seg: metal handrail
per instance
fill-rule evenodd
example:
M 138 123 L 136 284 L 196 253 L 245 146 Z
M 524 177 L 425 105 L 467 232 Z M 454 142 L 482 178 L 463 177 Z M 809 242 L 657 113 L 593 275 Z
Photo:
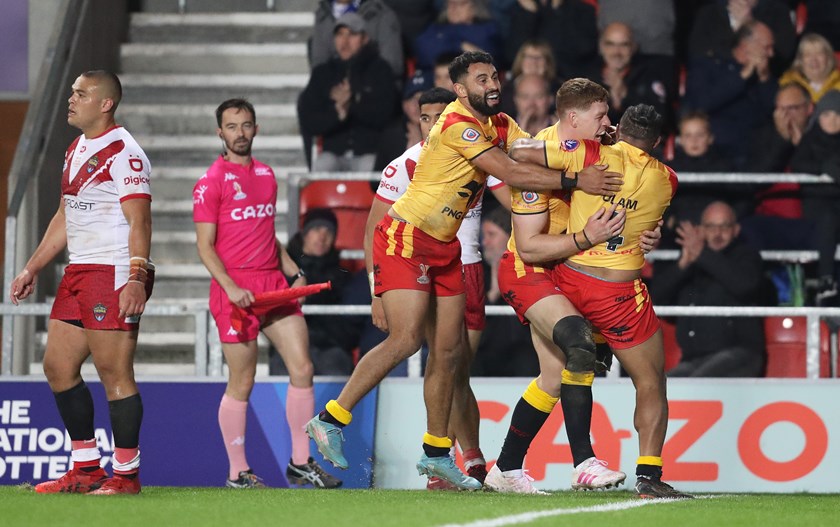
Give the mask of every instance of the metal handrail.
M 654 306 L 658 316 L 711 316 L 766 317 L 770 316 L 805 317 L 807 326 L 806 337 L 806 378 L 820 379 L 820 319 L 825 318 L 840 318 L 840 308 L 792 307 L 742 307 L 720 306 Z M 208 307 L 187 303 L 168 305 L 147 305 L 144 315 L 149 316 L 195 316 L 195 376 L 221 376 L 223 361 L 215 327 L 212 323 Z M 303 309 L 304 315 L 340 315 L 347 316 L 370 315 L 370 305 L 312 305 L 304 304 Z M 51 309 L 51 304 L 0 305 L 0 314 L 5 320 L 18 316 L 48 316 Z M 487 316 L 514 316 L 514 311 L 510 306 L 485 306 Z M 420 377 L 420 358 L 417 354 L 409 359 L 409 376 Z M 619 375 L 619 368 L 615 368 L 607 375 L 613 379 Z

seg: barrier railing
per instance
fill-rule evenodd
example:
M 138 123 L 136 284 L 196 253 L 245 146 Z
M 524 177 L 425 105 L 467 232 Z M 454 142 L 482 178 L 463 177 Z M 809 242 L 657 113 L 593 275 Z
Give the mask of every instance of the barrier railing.
M 805 317 L 807 326 L 806 341 L 806 379 L 820 379 L 820 322 L 822 318 L 840 318 L 840 308 L 792 307 L 736 307 L 714 306 L 655 306 L 657 316 L 714 316 L 765 317 L 772 316 Z M 207 307 L 184 303 L 177 305 L 148 305 L 144 314 L 148 316 L 192 316 L 195 320 L 195 355 L 194 360 L 196 376 L 222 376 L 223 358 L 216 331 Z M 370 315 L 370 305 L 303 305 L 304 315 Z M 51 304 L 39 303 L 15 306 L 7 304 L 0 305 L 0 317 L 26 316 L 49 316 Z M 420 377 L 422 373 L 420 353 L 410 357 L 408 367 L 409 377 Z M 485 306 L 487 316 L 514 316 L 514 310 L 508 306 Z M 619 367 L 614 367 L 607 378 L 617 378 L 620 374 Z M 831 358 L 831 365 L 837 364 L 837 356 Z M 838 376 L 838 372 L 830 371 L 829 376 Z

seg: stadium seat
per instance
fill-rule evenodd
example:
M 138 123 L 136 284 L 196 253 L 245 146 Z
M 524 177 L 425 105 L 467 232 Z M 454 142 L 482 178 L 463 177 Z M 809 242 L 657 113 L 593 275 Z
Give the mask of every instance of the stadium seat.
M 665 354 L 665 370 L 666 372 L 675 367 L 680 362 L 682 354 L 681 349 L 677 340 L 675 323 L 670 319 L 660 318 Z
M 324 180 L 312 182 L 302 188 L 300 196 L 300 212 L 299 227 L 301 227 L 305 214 L 310 210 L 316 208 L 330 208 L 335 213 L 338 221 L 338 231 L 336 241 L 336 248 L 340 251 L 345 249 L 354 250 L 363 250 L 364 231 L 374 194 L 368 181 L 346 181 Z M 351 271 L 357 270 L 364 266 L 364 261 L 344 261 L 344 267 Z
M 764 319 L 767 356 L 766 377 L 798 377 L 802 378 L 806 376 L 806 343 L 807 325 L 805 317 L 768 317 Z M 820 367 L 820 377 L 830 377 L 829 363 L 830 359 L 829 331 L 827 325 L 821 321 L 820 328 L 819 359 Z

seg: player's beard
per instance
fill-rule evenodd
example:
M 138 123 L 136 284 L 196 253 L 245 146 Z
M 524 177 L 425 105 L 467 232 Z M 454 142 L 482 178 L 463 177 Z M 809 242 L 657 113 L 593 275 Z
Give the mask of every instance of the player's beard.
M 250 156 L 252 147 L 252 141 L 244 140 L 238 140 L 231 144 L 230 144 L 225 141 L 225 147 L 227 151 L 235 154 L 239 156 Z
M 498 114 L 501 110 L 500 103 L 500 98 L 497 102 L 496 106 L 490 106 L 486 100 L 487 95 L 494 93 L 501 95 L 499 91 L 493 91 L 482 94 L 468 93 L 468 101 L 473 109 L 485 116 L 490 116 Z

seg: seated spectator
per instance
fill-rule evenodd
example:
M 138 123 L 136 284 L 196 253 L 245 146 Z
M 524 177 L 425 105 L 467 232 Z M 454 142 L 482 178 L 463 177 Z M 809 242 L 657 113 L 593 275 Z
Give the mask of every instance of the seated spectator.
M 432 87 L 432 81 L 431 74 L 417 69 L 414 75 L 406 81 L 402 99 L 402 113 L 394 119 L 383 132 L 379 142 L 374 170 L 382 170 L 393 159 L 397 157 L 408 148 L 421 140 L 419 99 L 423 92 Z
M 437 22 L 433 23 L 421 34 L 417 37 L 415 44 L 415 54 L 417 67 L 423 69 L 431 69 L 440 55 L 447 52 L 459 54 L 466 51 L 484 51 L 494 55 L 498 54 L 499 38 L 498 29 L 485 6 L 478 0 L 446 0 L 445 8 L 441 11 Z
M 829 175 L 834 181 L 830 184 L 802 185 L 802 194 L 803 216 L 813 222 L 819 254 L 818 272 L 820 277 L 818 295 L 824 298 L 837 294 L 837 271 L 835 267 L 835 255 L 837 248 L 840 225 L 840 209 L 837 204 L 840 199 L 840 91 L 833 90 L 825 94 L 817 105 L 810 127 L 805 133 L 791 160 L 791 171 Z
M 834 49 L 826 38 L 818 34 L 810 33 L 803 36 L 798 47 L 796 57 L 791 68 L 778 80 L 781 86 L 788 84 L 795 83 L 800 85 L 807 90 L 813 103 L 817 103 L 824 94 L 831 90 L 840 90 L 840 70 L 838 70 Z
M 481 338 L 471 372 L 471 376 L 535 376 L 540 372 L 536 352 L 533 347 L 529 329 L 521 324 L 516 316 L 490 316 Z M 486 305 L 507 305 L 502 297 L 503 292 L 499 290 L 497 277 L 502 254 L 505 252 L 511 232 L 511 222 L 510 213 L 504 208 L 500 206 L 483 215 L 481 225 L 481 249 L 485 270 Z
M 522 129 L 533 136 L 543 129 L 554 124 L 554 119 L 550 111 L 554 98 L 547 81 L 544 77 L 526 74 L 515 78 L 513 82 L 514 102 L 516 110 L 514 117 L 516 121 Z
M 625 109 L 636 104 L 647 104 L 653 106 L 659 114 L 665 118 L 665 129 L 667 133 L 674 129 L 673 116 L 670 103 L 673 97 L 673 73 L 662 68 L 660 63 L 637 53 L 638 49 L 630 26 L 616 21 L 605 28 L 599 40 L 599 51 L 602 61 L 589 73 L 588 77 L 602 84 L 610 92 L 609 111 L 608 115 L 612 123 L 618 123 Z
M 677 138 L 674 159 L 667 164 L 679 174 L 683 172 L 731 172 L 732 166 L 728 159 L 722 156 L 714 146 L 714 137 L 711 131 L 707 114 L 700 112 L 691 112 L 684 115 L 679 122 L 679 134 Z M 687 220 L 695 224 L 699 223 L 703 212 L 710 203 L 723 199 L 737 210 L 742 208 L 746 213 L 751 201 L 750 197 L 742 196 L 736 185 L 723 185 L 716 183 L 693 183 L 680 186 L 679 191 L 674 197 L 666 213 L 663 231 L 663 247 L 673 242 L 675 228 L 682 221 Z
M 511 70 L 507 76 L 511 81 L 523 75 L 536 75 L 545 78 L 548 83 L 550 91 L 553 95 L 560 86 L 556 75 L 556 66 L 553 53 L 547 42 L 542 40 L 528 40 L 523 43 L 516 55 Z M 514 91 L 512 82 L 507 81 L 503 84 L 500 104 L 502 111 L 512 116 L 516 111 L 513 98 Z M 552 101 L 552 111 L 554 106 Z
M 396 114 L 396 93 L 391 69 L 369 41 L 364 20 L 356 13 L 346 13 L 336 21 L 333 31 L 333 39 L 338 56 L 314 68 L 308 84 L 298 99 L 298 117 L 305 144 L 315 136 L 320 136 L 323 144 L 322 151 L 312 162 L 312 169 L 318 171 L 369 171 L 373 169 L 378 144 L 382 130 Z
M 789 8 L 780 0 L 728 0 L 708 4 L 700 8 L 695 16 L 689 40 L 689 58 L 703 57 L 728 56 L 732 42 L 737 32 L 746 25 L 753 22 L 760 22 L 767 26 L 775 37 L 774 42 L 771 69 L 776 77 L 788 68 L 794 56 L 796 47 L 796 34 Z
M 588 71 L 589 65 L 597 56 L 598 33 L 595 8 L 591 3 L 580 0 L 519 0 L 510 10 L 511 29 L 506 44 L 506 55 L 508 62 L 513 61 L 523 44 L 530 39 L 540 39 L 545 41 L 551 46 L 557 67 L 557 75 L 561 80 L 582 76 Z
M 315 23 L 309 51 L 310 66 L 312 69 L 338 56 L 331 36 L 337 19 L 346 13 L 355 12 L 364 20 L 370 40 L 375 43 L 380 56 L 388 63 L 394 76 L 401 78 L 404 70 L 404 61 L 402 39 L 399 22 L 395 13 L 381 0 L 320 0 L 315 12 Z
M 733 47 L 727 56 L 694 58 L 688 66 L 686 94 L 682 104 L 683 110 L 703 110 L 709 115 L 712 131 L 723 154 L 732 159 L 736 170 L 744 169 L 747 159 L 744 138 L 750 137 L 762 126 L 770 121 L 777 87 L 777 83 L 769 68 L 769 60 L 773 53 L 773 34 L 767 26 L 760 22 L 749 22 L 741 27 L 736 34 Z
M 598 0 L 598 26 L 601 31 L 614 22 L 621 22 L 628 25 L 632 31 L 640 53 L 647 55 L 661 55 L 673 57 L 675 53 L 675 41 L 674 37 L 676 21 L 675 6 L 673 0 L 635 0 L 631 2 L 624 0 Z
M 751 306 L 764 304 L 763 262 L 759 252 L 738 239 L 739 229 L 734 210 L 723 202 L 713 202 L 704 210 L 699 227 L 687 221 L 679 223 L 677 240 L 682 249 L 678 262 L 658 262 L 649 290 L 654 303 L 660 305 L 707 306 Z M 676 319 L 677 340 L 682 351 L 682 361 L 667 374 L 672 377 L 762 377 L 766 360 L 762 319 L 749 317 L 683 316 Z
M 777 183 L 757 187 L 755 194 L 755 215 L 742 219 L 742 237 L 753 246 L 761 250 L 805 250 L 815 247 L 809 236 L 803 236 L 802 232 L 813 232 L 813 226 L 802 220 L 800 185 L 796 183 Z M 800 143 L 813 111 L 813 105 L 806 90 L 798 84 L 790 84 L 780 88 L 776 95 L 772 122 L 765 125 L 752 135 L 749 144 L 749 161 L 744 169 L 751 172 L 766 173 L 779 173 L 788 171 L 794 151 Z
M 287 253 L 303 271 L 309 284 L 331 282 L 332 288 L 306 298 L 305 303 L 312 305 L 332 305 L 341 304 L 344 289 L 349 277 L 347 271 L 339 266 L 339 254 L 335 247 L 335 242 L 338 225 L 335 214 L 330 209 L 312 209 L 306 214 L 301 232 L 294 235 L 287 245 Z M 317 375 L 349 375 L 353 368 L 352 349 L 356 347 L 358 337 L 355 331 L 351 331 L 349 321 L 342 315 L 313 315 L 306 317 L 309 334 L 310 354 Z M 269 351 L 269 371 L 271 375 L 285 375 L 286 371 L 283 362 L 275 348 L 271 347 Z

